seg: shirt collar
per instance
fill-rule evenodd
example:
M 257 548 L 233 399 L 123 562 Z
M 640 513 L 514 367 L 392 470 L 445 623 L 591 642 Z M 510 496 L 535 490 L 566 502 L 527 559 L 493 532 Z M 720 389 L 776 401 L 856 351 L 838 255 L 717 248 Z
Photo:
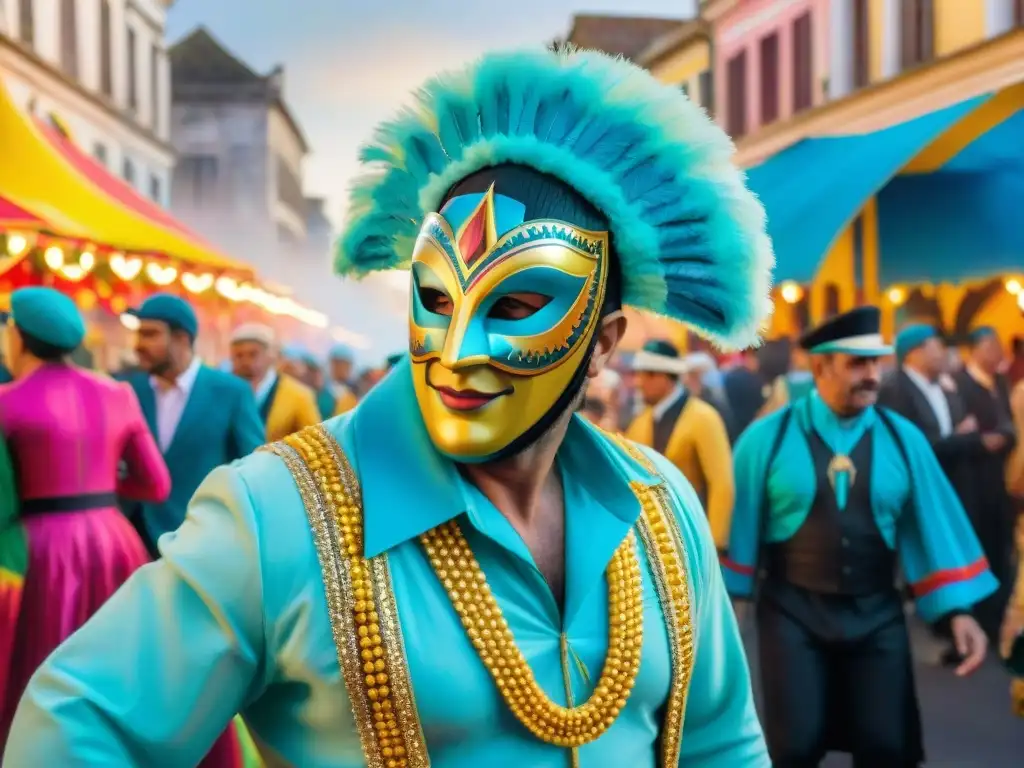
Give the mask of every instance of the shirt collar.
M 278 378 L 278 374 L 276 370 L 271 367 L 260 381 L 256 383 L 253 389 L 257 402 L 262 402 L 268 395 Z
M 668 410 L 684 395 L 685 390 L 682 384 L 677 383 L 673 390 L 660 401 L 652 407 L 652 413 L 655 421 L 660 421 Z
M 414 394 L 409 361 L 403 360 L 366 396 L 351 416 L 351 459 L 357 468 L 365 508 L 384 512 L 365 516 L 365 557 L 372 557 L 468 511 L 470 506 L 464 494 L 464 483 L 454 463 L 439 453 L 430 441 Z M 658 484 L 660 478 L 623 454 L 608 438 L 578 415 L 574 415 L 557 458 L 564 473 L 569 473 L 601 507 L 594 511 L 633 522 L 639 514 L 639 504 L 629 484 L 635 481 L 647 485 Z M 402 437 L 395 440 L 396 424 Z
M 172 385 L 168 386 L 168 382 L 155 376 L 150 377 L 151 384 L 156 391 L 165 391 L 172 388 L 180 391 L 188 397 L 195 382 L 202 364 L 200 359 L 194 355 L 188 367 L 177 377 Z
M 914 384 L 924 391 L 928 391 L 940 386 L 938 381 L 931 381 L 921 373 L 913 368 L 906 365 L 902 367 L 903 372 L 908 376 Z

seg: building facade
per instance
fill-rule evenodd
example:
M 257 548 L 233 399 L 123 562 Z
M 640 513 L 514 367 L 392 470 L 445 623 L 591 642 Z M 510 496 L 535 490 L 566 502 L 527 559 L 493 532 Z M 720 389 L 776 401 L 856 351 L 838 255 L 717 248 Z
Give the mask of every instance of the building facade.
M 303 194 L 302 163 L 308 151 L 307 143 L 284 98 L 284 69 L 279 66 L 262 75 L 233 55 L 204 28 L 198 28 L 169 49 L 172 74 L 171 141 L 179 156 L 172 183 L 171 207 L 174 213 L 227 251 L 239 254 L 274 282 L 296 285 L 295 272 L 308 258 L 308 203 Z
M 60 122 L 77 144 L 144 195 L 164 206 L 169 201 L 171 172 L 175 157 L 170 142 L 170 74 L 164 42 L 165 15 L 174 0 L 0 0 L 0 78 L 18 107 L 42 117 L 51 116 Z

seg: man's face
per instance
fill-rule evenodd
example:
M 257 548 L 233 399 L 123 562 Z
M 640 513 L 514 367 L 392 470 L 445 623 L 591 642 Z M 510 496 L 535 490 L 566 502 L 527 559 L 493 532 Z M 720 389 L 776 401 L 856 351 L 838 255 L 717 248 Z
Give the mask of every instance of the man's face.
M 921 364 L 925 368 L 926 372 L 932 376 L 938 376 L 947 371 L 948 357 L 946 347 L 942 340 L 936 337 L 932 337 L 923 344 L 920 349 Z
M 332 381 L 346 384 L 350 379 L 352 371 L 352 364 L 350 361 L 341 359 L 333 359 L 330 361 Z
M 1003 362 L 1004 356 L 1002 345 L 998 337 L 994 335 L 990 335 L 979 341 L 974 350 L 974 357 L 976 361 L 986 372 L 993 373 L 998 371 Z
M 687 389 L 695 396 L 700 397 L 703 391 L 703 383 L 704 371 L 699 369 L 695 369 L 688 372 L 684 377 L 684 383 Z
M 817 356 L 813 366 L 817 390 L 823 399 L 837 412 L 844 415 L 854 415 L 875 404 L 877 400 L 881 373 L 880 360 L 876 357 L 862 357 L 839 353 Z
M 635 375 L 635 385 L 640 392 L 645 404 L 649 406 L 655 405 L 664 399 L 674 388 L 677 382 L 674 378 L 666 374 L 646 371 L 637 371 Z
M 144 319 L 140 321 L 140 325 L 135 335 L 134 349 L 138 360 L 139 367 L 148 373 L 159 376 L 171 368 L 172 360 L 171 356 L 172 338 L 172 333 L 167 323 L 161 321 Z
M 304 383 L 308 382 L 309 374 L 309 368 L 303 361 L 290 358 L 286 358 L 281 365 L 282 372 Z
M 257 341 L 238 341 L 231 344 L 230 351 L 233 370 L 234 374 L 247 381 L 254 383 L 261 381 L 266 375 L 272 363 L 272 353 L 267 345 Z

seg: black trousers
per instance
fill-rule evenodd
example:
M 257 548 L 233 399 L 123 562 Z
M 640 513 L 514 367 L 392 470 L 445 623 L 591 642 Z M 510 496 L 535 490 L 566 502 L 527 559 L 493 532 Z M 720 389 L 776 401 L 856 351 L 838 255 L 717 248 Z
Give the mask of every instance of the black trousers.
M 763 724 L 774 768 L 816 768 L 829 751 L 851 752 L 856 768 L 916 768 L 924 759 L 908 635 L 899 593 L 861 597 L 816 595 L 788 585 L 766 586 L 758 602 L 757 617 L 764 709 Z

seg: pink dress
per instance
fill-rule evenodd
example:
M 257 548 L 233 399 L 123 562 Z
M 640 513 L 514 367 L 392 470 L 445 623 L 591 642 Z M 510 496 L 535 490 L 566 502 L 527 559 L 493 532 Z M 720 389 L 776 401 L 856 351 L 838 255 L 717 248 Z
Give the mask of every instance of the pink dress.
M 77 629 L 101 606 L 136 569 L 150 560 L 134 528 L 117 506 L 116 496 L 155 502 L 165 499 L 171 489 L 169 473 L 130 386 L 66 364 L 46 364 L 20 381 L 0 386 L 0 432 L 10 459 L 0 471 L 0 752 L 4 744 L 17 703 L 31 675 L 48 654 Z

